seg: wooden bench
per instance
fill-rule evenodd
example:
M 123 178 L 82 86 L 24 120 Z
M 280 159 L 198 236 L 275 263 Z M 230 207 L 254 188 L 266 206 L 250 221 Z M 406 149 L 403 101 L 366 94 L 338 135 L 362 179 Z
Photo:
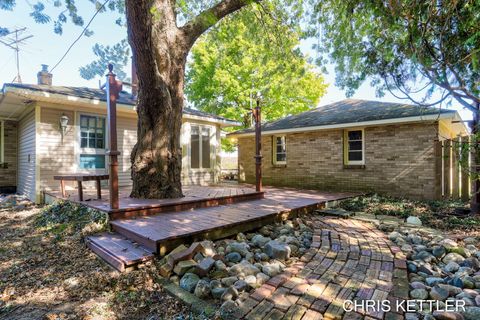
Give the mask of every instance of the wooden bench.
M 60 186 L 63 199 L 66 197 L 65 188 L 65 181 L 77 181 L 78 189 L 79 201 L 83 201 L 83 189 L 82 182 L 87 181 L 96 181 L 97 197 L 99 199 L 101 199 L 101 186 L 100 184 L 101 180 L 109 180 L 109 174 L 72 174 L 68 175 L 58 175 L 54 176 L 54 180 L 60 180 Z

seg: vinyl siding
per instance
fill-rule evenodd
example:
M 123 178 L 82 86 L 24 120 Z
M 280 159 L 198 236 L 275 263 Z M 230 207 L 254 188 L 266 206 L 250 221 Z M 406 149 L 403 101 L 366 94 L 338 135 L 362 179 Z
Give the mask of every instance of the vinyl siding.
M 17 192 L 24 195 L 30 200 L 35 201 L 36 199 L 35 185 L 36 171 L 36 142 L 35 119 L 35 110 L 32 110 L 19 121 L 18 126 L 18 179 Z

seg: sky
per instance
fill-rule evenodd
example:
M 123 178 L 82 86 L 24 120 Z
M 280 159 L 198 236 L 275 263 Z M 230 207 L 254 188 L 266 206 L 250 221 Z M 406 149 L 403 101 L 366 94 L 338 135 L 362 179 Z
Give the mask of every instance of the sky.
M 41 69 L 41 64 L 46 64 L 53 67 L 81 32 L 83 29 L 70 23 L 65 23 L 63 35 L 54 34 L 52 24 L 36 24 L 28 13 L 32 11 L 27 1 L 17 1 L 17 7 L 12 11 L 6 11 L 0 10 L 0 26 L 11 29 L 27 27 L 24 36 L 34 35 L 20 46 L 20 73 L 23 83 L 37 83 L 36 73 Z M 75 45 L 63 61 L 53 72 L 53 85 L 98 87 L 98 79 L 88 81 L 80 77 L 78 69 L 96 59 L 91 48 L 97 43 L 105 45 L 113 45 L 126 37 L 126 29 L 115 24 L 118 14 L 108 12 L 98 15 L 93 21 L 89 28 L 95 32 L 92 36 L 88 37 L 83 36 Z M 16 75 L 15 51 L 0 43 L 0 84 L 12 82 Z M 327 93 L 321 100 L 319 105 L 323 105 L 338 101 L 346 98 L 345 93 L 339 88 L 335 86 L 335 76 L 334 65 L 326 65 L 328 73 L 324 75 L 326 81 L 329 85 Z M 352 98 L 358 99 L 377 100 L 392 102 L 405 102 L 388 93 L 382 98 L 376 97 L 374 88 L 366 81 L 356 92 Z M 78 1 L 79 13 L 87 23 L 95 11 L 94 6 L 88 1 Z M 472 119 L 471 113 L 463 109 L 458 103 L 454 102 L 451 107 L 458 111 L 464 120 Z M 316 57 L 316 52 L 312 49 L 309 41 L 302 43 L 301 48 L 304 53 L 311 57 Z M 51 7 L 46 11 L 53 17 L 57 16 L 60 9 Z

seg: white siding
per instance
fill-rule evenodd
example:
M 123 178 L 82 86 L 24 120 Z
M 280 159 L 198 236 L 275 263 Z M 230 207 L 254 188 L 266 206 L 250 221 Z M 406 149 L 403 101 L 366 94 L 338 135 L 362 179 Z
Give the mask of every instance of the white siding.
M 119 157 L 119 186 L 132 186 L 131 173 L 131 163 L 130 158 L 131 152 L 136 142 L 137 138 L 137 122 L 136 118 L 132 118 L 119 117 L 117 120 L 117 132 L 118 150 L 122 153 Z
M 36 171 L 36 150 L 35 145 L 36 141 L 35 120 L 35 111 L 34 109 L 19 121 L 18 130 L 18 182 L 17 189 L 18 193 L 27 196 L 31 201 L 36 201 L 35 183 Z

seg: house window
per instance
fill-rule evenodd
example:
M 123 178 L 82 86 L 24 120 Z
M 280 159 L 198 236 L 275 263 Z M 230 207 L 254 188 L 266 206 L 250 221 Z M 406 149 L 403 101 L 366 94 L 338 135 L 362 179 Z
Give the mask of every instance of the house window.
M 100 116 L 80 115 L 80 158 L 79 167 L 83 169 L 103 169 L 106 167 L 105 162 L 105 149 L 106 145 L 105 128 L 105 118 Z
M 345 156 L 345 164 L 349 165 L 361 164 L 363 165 L 365 161 L 364 156 L 365 151 L 364 144 L 364 130 L 360 129 L 361 130 L 346 130 L 344 140 L 345 138 L 345 150 L 344 148 L 345 153 L 344 158 Z
M 190 162 L 191 168 L 196 169 L 201 169 L 199 168 L 207 169 L 211 168 L 211 130 L 209 127 L 199 126 L 191 126 L 191 153 Z
M 287 160 L 286 147 L 286 136 L 274 136 L 274 141 L 273 152 L 274 150 L 273 156 L 273 160 L 274 164 L 278 164 L 283 165 L 281 164 L 286 164 Z

